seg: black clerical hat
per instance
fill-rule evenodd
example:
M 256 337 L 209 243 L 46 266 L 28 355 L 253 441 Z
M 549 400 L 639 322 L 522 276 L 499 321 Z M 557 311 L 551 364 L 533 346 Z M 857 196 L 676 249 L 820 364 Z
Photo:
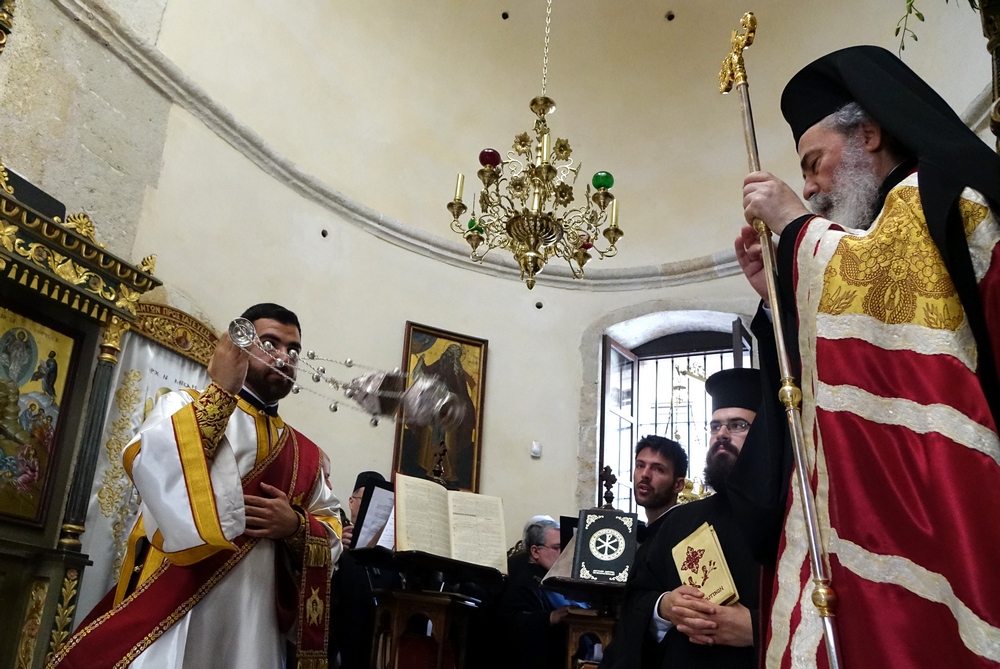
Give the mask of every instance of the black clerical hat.
M 984 195 L 996 212 L 1000 206 L 1000 157 L 968 128 L 954 111 L 932 88 L 891 52 L 876 46 L 857 46 L 840 50 L 819 58 L 792 77 L 782 93 L 781 110 L 791 128 L 797 145 L 806 129 L 851 101 L 856 102 L 890 135 L 917 158 L 918 186 L 928 230 L 956 288 L 977 345 L 979 379 L 995 420 L 1000 422 L 1000 385 L 979 292 L 961 216 L 957 204 L 963 189 L 969 187 Z
M 762 398 L 761 379 L 759 370 L 751 368 L 735 368 L 720 371 L 713 374 L 706 380 L 705 388 L 712 398 L 712 412 L 719 409 L 732 407 L 743 408 L 755 412 L 759 410 Z
M 360 473 L 357 477 L 353 490 L 357 490 L 360 488 L 366 487 L 371 483 L 385 483 L 385 478 L 379 472 L 371 471 L 366 471 Z
M 816 123 L 852 101 L 857 102 L 887 131 L 915 154 L 948 152 L 951 147 L 944 146 L 933 134 L 944 132 L 978 142 L 978 146 L 992 153 L 966 126 L 946 102 L 925 82 L 894 54 L 880 47 L 872 46 L 856 46 L 843 49 L 824 56 L 804 67 L 787 84 L 781 97 L 781 110 L 792 131 L 797 144 L 803 133 Z

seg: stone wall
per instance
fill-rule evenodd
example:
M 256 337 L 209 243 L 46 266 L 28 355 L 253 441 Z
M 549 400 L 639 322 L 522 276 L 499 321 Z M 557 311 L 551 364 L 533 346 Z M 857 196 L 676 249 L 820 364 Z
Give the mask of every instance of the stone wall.
M 129 260 L 146 189 L 157 185 L 170 102 L 69 18 L 51 1 L 17 3 L 14 28 L 0 61 L 0 159 L 9 167 L 66 204 L 68 213 L 86 210 L 97 226 L 98 238 L 112 252 Z M 144 30 L 155 37 L 151 19 L 144 21 Z M 149 3 L 134 2 L 137 8 Z

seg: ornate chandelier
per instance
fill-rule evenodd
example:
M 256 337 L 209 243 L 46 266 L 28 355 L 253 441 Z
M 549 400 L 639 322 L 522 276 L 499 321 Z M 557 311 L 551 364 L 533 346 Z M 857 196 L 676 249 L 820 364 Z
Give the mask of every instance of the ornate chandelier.
M 584 278 L 583 267 L 596 253 L 600 259 L 617 255 L 616 243 L 624 235 L 618 224 L 618 203 L 611 191 L 615 180 L 610 173 L 602 171 L 596 173 L 586 191 L 583 204 L 574 209 L 574 185 L 581 167 L 571 159 L 572 149 L 567 139 L 557 138 L 553 145 L 546 117 L 556 109 L 555 101 L 545 95 L 546 87 L 552 0 L 547 0 L 541 95 L 532 99 L 529 106 L 537 117 L 533 129 L 534 139 L 527 131 L 516 135 L 504 161 L 499 152 L 490 147 L 478 154 L 482 168 L 476 173 L 484 187 L 473 204 L 471 219 L 464 223 L 458 219 L 469 209 L 463 202 L 464 174 L 457 175 L 454 199 L 446 205 L 453 218 L 450 229 L 464 237 L 472 248 L 471 261 L 480 262 L 491 249 L 501 248 L 511 252 L 521 271 L 521 278 L 530 290 L 549 259 L 556 257 L 568 262 L 574 278 Z M 602 233 L 609 245 L 602 251 L 596 245 Z

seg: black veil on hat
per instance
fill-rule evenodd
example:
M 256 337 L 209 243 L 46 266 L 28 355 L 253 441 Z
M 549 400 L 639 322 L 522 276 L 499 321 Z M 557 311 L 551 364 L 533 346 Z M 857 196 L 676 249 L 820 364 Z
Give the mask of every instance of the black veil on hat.
M 896 56 L 881 47 L 857 46 L 840 50 L 819 58 L 794 75 L 784 89 L 781 100 L 781 110 L 792 131 L 797 145 L 803 133 L 819 121 L 851 102 L 856 102 L 890 135 L 917 158 L 919 191 L 930 235 L 939 251 L 958 293 L 977 344 L 979 363 L 977 373 L 995 420 L 1000 424 L 1000 388 L 980 295 L 958 206 L 959 195 L 966 186 L 977 190 L 989 201 L 994 212 L 1000 212 L 1000 157 L 971 131 L 948 104 L 925 82 Z
M 741 408 L 756 412 L 760 409 L 762 398 L 762 392 L 760 370 L 751 368 L 735 368 L 720 371 L 713 374 L 707 379 L 705 385 L 706 391 L 712 398 L 712 411 L 731 407 Z

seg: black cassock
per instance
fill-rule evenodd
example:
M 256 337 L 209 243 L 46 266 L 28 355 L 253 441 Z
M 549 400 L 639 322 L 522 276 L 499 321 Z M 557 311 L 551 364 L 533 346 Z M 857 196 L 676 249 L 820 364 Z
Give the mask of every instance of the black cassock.
M 679 506 L 668 513 L 653 538 L 644 543 L 635 563 L 614 640 L 609 649 L 608 662 L 602 663 L 602 669 L 632 669 L 638 667 L 645 669 L 754 669 L 757 665 L 757 649 L 699 645 L 691 643 L 687 636 L 672 628 L 659 644 L 650 632 L 653 610 L 660 595 L 682 585 L 672 555 L 672 548 L 692 533 L 704 522 L 711 524 L 715 529 L 737 588 L 741 603 L 750 610 L 756 640 L 758 629 L 760 570 L 733 514 L 727 496 L 722 492 L 711 497 Z
M 638 532 L 638 537 L 640 544 L 636 552 L 631 569 L 631 574 L 626 586 L 623 602 L 622 611 L 628 611 L 628 603 L 634 599 L 634 586 L 636 565 L 644 559 L 645 554 L 653 543 L 653 539 L 671 512 L 679 507 L 673 506 L 651 523 L 647 525 L 640 525 Z M 626 623 L 626 616 L 620 615 L 614 634 L 613 641 L 604 651 L 600 669 L 622 669 L 635 666 L 634 661 L 624 644 L 617 641 L 623 636 Z

